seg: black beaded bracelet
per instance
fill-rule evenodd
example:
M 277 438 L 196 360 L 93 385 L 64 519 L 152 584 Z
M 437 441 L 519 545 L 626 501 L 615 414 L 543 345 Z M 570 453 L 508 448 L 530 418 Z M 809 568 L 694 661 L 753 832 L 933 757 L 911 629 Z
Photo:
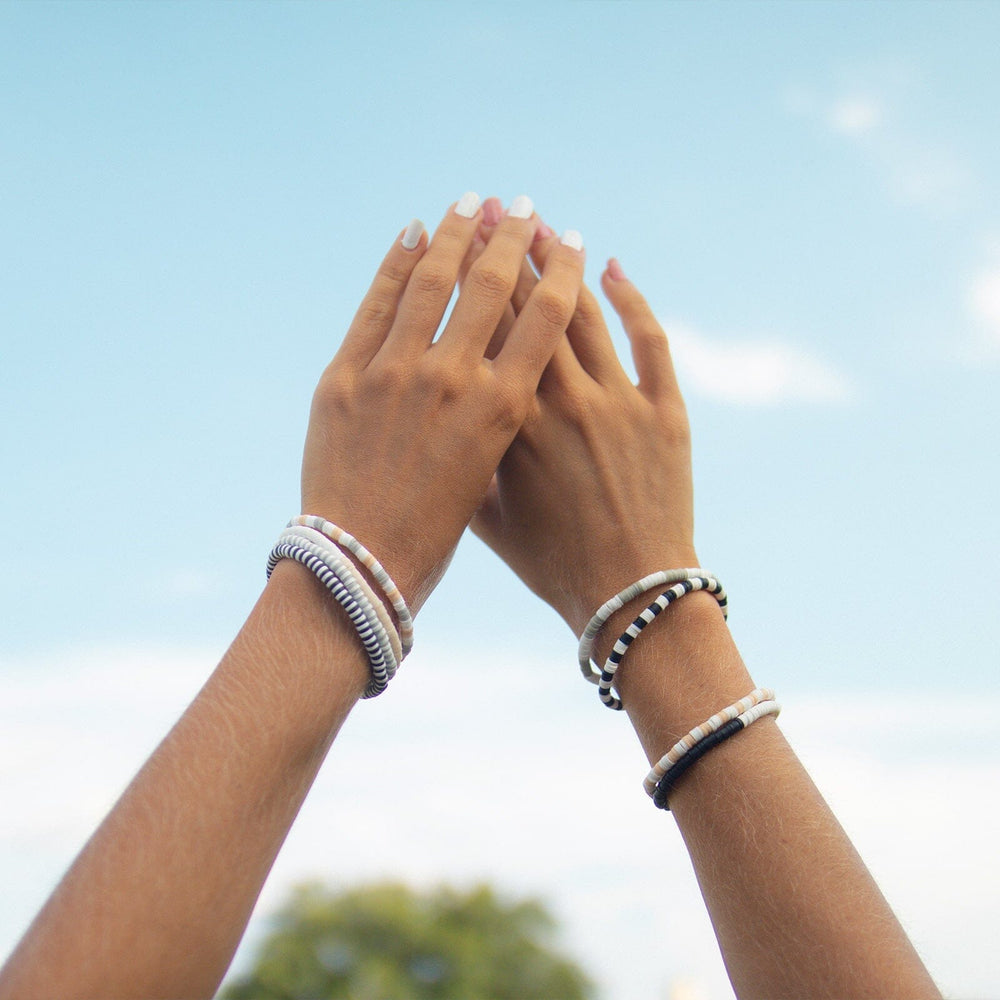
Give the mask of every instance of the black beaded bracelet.
M 738 717 L 727 722 L 714 732 L 699 741 L 666 772 L 657 784 L 653 796 L 653 801 L 657 808 L 669 811 L 668 798 L 679 778 L 699 759 L 716 746 L 744 728 L 744 722 Z

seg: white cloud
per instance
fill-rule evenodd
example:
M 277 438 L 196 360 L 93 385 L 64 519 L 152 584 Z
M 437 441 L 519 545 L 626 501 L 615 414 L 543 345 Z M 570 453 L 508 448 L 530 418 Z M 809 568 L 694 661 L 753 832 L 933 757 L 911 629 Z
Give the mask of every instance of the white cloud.
M 874 131 L 882 122 L 883 113 L 880 103 L 869 97 L 855 97 L 834 102 L 827 113 L 830 126 L 834 131 L 847 135 L 862 135 Z
M 977 273 L 969 284 L 967 299 L 967 308 L 973 321 L 994 345 L 1000 347 L 1000 260 Z
M 672 996 L 721 1000 L 732 996 L 682 840 L 670 818 L 653 810 L 640 787 L 647 765 L 626 721 L 600 708 L 592 688 L 578 681 L 570 649 L 562 670 L 524 655 L 521 648 L 497 649 L 473 664 L 453 651 L 422 648 L 412 656 L 385 697 L 359 706 L 345 725 L 277 861 L 251 926 L 242 961 L 266 927 L 265 918 L 296 880 L 314 876 L 340 883 L 390 876 L 421 883 L 491 879 L 515 893 L 542 894 L 565 925 L 565 945 L 596 973 L 611 1000 Z M 853 692 L 849 698 L 799 697 L 785 690 L 781 725 L 850 834 L 948 995 L 962 997 L 1000 995 L 1000 970 L 989 964 L 1000 896 L 1000 865 L 994 848 L 1000 831 L 1000 805 L 987 791 L 1000 785 L 1000 750 L 990 724 L 1000 710 L 997 694 L 878 695 Z M 217 657 L 213 651 L 118 649 L 0 664 L 8 697 L 0 703 L 0 797 L 6 807 L 0 832 L 0 957 L 7 950 L 128 778 L 201 684 Z
M 967 204 L 976 187 L 975 176 L 970 164 L 954 150 L 927 136 L 928 131 L 905 126 L 894 107 L 903 105 L 906 97 L 898 95 L 892 102 L 875 88 L 853 90 L 845 95 L 825 99 L 799 90 L 785 97 L 786 107 L 794 114 L 819 121 L 824 127 L 853 145 L 880 176 L 889 196 L 901 204 L 920 208 L 933 215 L 953 215 Z M 900 83 L 888 85 L 888 90 L 899 90 Z
M 737 405 L 764 407 L 794 403 L 837 404 L 847 401 L 853 390 L 847 378 L 828 363 L 793 345 L 775 338 L 727 340 L 711 337 L 685 325 L 667 321 L 663 324 L 667 331 L 675 364 L 684 387 L 714 400 Z

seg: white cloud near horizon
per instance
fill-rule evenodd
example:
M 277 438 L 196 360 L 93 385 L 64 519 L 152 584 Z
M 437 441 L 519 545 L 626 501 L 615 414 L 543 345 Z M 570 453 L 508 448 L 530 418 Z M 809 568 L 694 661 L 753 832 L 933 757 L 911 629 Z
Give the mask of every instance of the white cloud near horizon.
M 732 996 L 681 837 L 669 817 L 655 812 L 640 788 L 646 762 L 626 721 L 601 709 L 591 688 L 578 680 L 571 649 L 563 666 L 534 661 L 521 650 L 496 649 L 472 665 L 457 650 L 418 649 L 384 697 L 358 706 L 343 729 L 274 867 L 237 963 L 244 962 L 293 883 L 314 876 L 342 885 L 391 876 L 419 884 L 490 880 L 512 893 L 542 895 L 563 924 L 563 944 L 599 978 L 606 1000 L 646 1000 L 680 991 L 716 1000 Z M 991 722 L 1000 709 L 1000 693 L 978 692 L 901 695 L 858 692 L 834 697 L 784 692 L 781 725 L 852 837 L 946 993 L 959 999 L 1000 994 L 1000 963 L 993 959 L 992 930 L 1000 914 L 1000 867 L 994 847 L 1000 832 L 1000 804 L 988 793 L 1000 783 L 1000 750 Z M 0 796 L 7 806 L 0 830 L 0 957 L 8 951 L 52 886 L 132 774 L 198 689 L 216 661 L 213 650 L 88 649 L 0 664 Z
M 667 320 L 663 324 L 670 342 L 672 356 L 684 388 L 718 402 L 747 407 L 770 407 L 791 404 L 844 404 L 853 396 L 852 382 L 832 365 L 797 346 L 777 338 L 721 339 L 707 335 L 688 325 Z

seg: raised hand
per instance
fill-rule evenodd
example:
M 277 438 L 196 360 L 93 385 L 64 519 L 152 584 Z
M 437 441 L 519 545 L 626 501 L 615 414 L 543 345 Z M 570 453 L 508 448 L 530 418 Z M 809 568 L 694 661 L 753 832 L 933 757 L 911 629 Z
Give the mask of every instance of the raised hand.
M 495 469 L 532 406 L 537 384 L 575 309 L 583 272 L 583 252 L 553 239 L 541 275 L 527 295 L 519 296 L 519 314 L 510 322 L 502 348 L 486 357 L 490 342 L 514 291 L 538 223 L 529 198 L 521 197 L 479 250 L 444 330 L 434 339 L 480 221 L 477 198 L 468 196 L 448 211 L 429 244 L 422 235 L 411 250 L 398 241 L 386 256 L 344 342 L 316 389 L 303 462 L 302 511 L 323 516 L 349 530 L 380 558 L 413 608 L 419 607 L 438 581 L 462 532 L 481 503 Z

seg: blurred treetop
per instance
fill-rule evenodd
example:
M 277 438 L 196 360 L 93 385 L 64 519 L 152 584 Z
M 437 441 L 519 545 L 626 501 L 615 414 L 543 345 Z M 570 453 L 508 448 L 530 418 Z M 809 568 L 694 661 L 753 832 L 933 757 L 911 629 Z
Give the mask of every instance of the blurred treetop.
M 381 883 L 337 892 L 316 882 L 296 887 L 290 900 L 275 916 L 273 929 L 258 949 L 252 971 L 225 984 L 219 995 L 222 1000 L 491 1000 L 587 1000 L 594 995 L 592 982 L 576 963 L 549 947 L 557 923 L 539 900 L 505 901 L 487 884 L 463 892 L 443 885 L 422 893 L 400 883 Z

